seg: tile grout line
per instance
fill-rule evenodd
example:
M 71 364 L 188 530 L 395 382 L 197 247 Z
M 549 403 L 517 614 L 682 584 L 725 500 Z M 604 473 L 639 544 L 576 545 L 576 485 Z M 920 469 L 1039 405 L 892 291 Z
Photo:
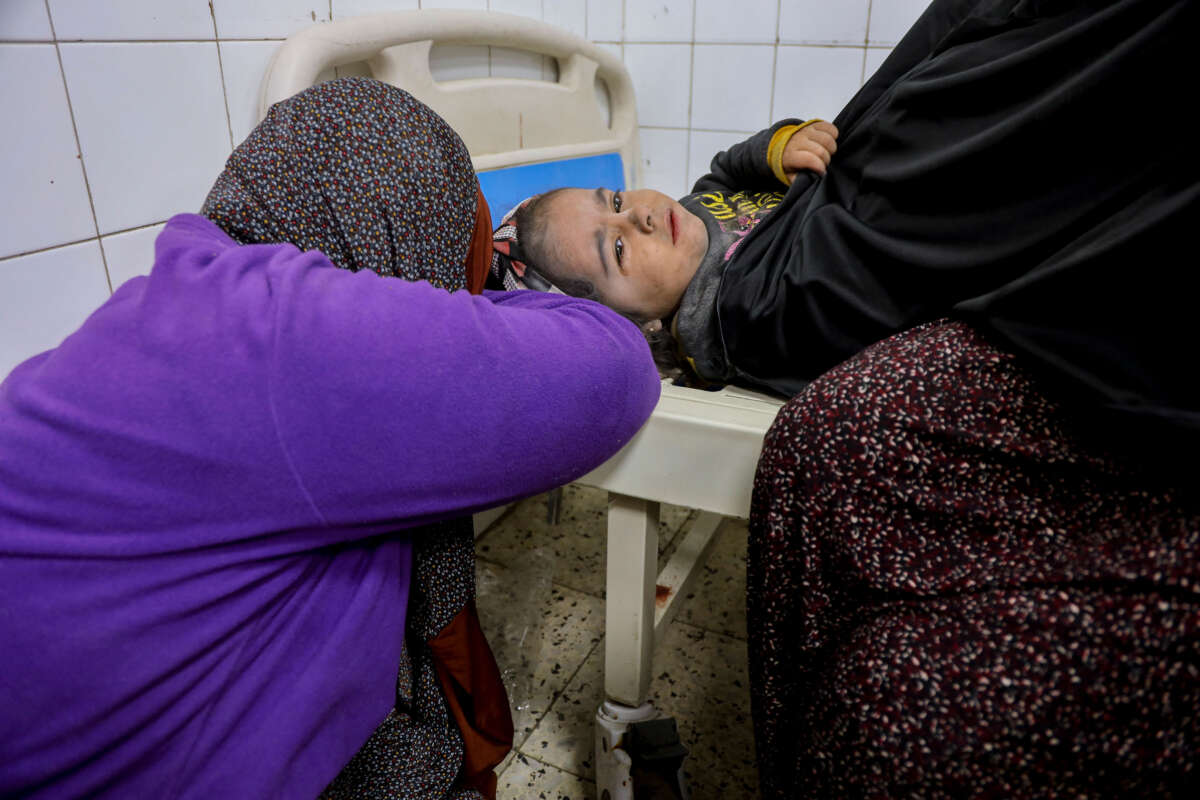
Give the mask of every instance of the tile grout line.
M 213 2 L 209 0 L 208 4 L 213 29 L 214 39 L 217 55 L 219 79 L 221 84 L 231 151 L 234 147 L 230 107 L 223 66 L 223 61 L 221 49 L 221 43 L 219 38 L 215 16 L 215 10 Z
M 811 48 L 818 49 L 860 49 L 865 46 L 861 43 L 839 42 L 771 41 L 729 41 L 645 40 L 620 41 L 614 40 L 595 40 L 594 44 L 633 45 L 696 45 L 720 47 L 746 47 L 750 46 Z M 0 45 L 36 45 L 40 44 L 91 45 L 194 44 L 205 44 L 213 42 L 214 38 L 122 39 L 0 39 Z M 219 37 L 218 41 L 230 43 L 284 42 L 288 37 Z M 880 41 L 869 41 L 864 45 L 870 49 L 887 49 L 895 45 Z
M 628 66 L 625 60 L 626 54 L 626 44 L 627 0 L 621 0 L 620 7 L 619 49 L 622 68 L 623 67 L 628 74 L 629 72 Z M 641 160 L 641 143 L 640 136 L 637 140 L 637 148 L 638 146 L 637 158 Z M 632 82 L 632 74 L 629 74 L 630 81 Z M 636 111 L 636 97 L 635 99 L 635 113 Z M 636 175 L 636 169 L 633 174 Z M 639 186 L 634 188 L 643 188 Z
M 868 48 L 870 41 L 870 29 L 873 6 L 873 0 L 868 0 L 868 4 L 866 26 L 864 33 L 864 38 L 862 58 L 860 73 L 860 89 L 866 80 L 866 68 Z
M 49 6 L 49 0 L 44 0 L 49 25 L 54 42 L 55 53 L 57 59 L 77 150 L 77 154 L 87 193 L 95 232 L 95 240 L 100 251 L 105 280 L 111 294 L 113 290 L 112 282 L 103 245 L 100 239 L 100 234 L 94 198 L 91 188 L 82 152 L 82 148 L 69 89 L 53 19 Z M 90 237 L 80 242 L 92 241 Z
M 772 44 L 773 52 L 771 78 L 768 126 L 773 125 L 778 118 L 776 114 L 775 103 L 780 41 L 780 33 L 782 9 L 782 0 L 777 0 L 775 37 Z
M 487 73 L 489 77 L 495 77 L 494 72 L 493 55 L 491 46 L 487 46 Z M 485 11 L 492 11 L 492 0 L 486 0 L 485 5 Z
M 578 773 L 561 767 L 528 754 L 518 751 L 514 747 L 513 752 L 513 758 L 504 771 L 506 772 L 512 767 L 512 761 L 516 761 L 519 758 L 534 762 L 540 765 L 572 776 L 578 778 L 584 782 L 595 786 L 595 780 L 586 778 Z M 571 800 L 562 794 L 555 796 L 566 800 Z M 539 797 L 546 797 L 544 793 Z
M 690 0 L 692 14 L 690 50 L 689 55 L 689 80 L 687 126 L 688 134 L 685 141 L 683 165 L 683 178 L 682 185 L 684 189 L 688 190 L 691 145 L 693 124 L 696 58 L 696 28 L 697 6 L 696 0 Z
M 623 43 L 628 45 L 639 46 L 655 45 L 660 46 L 667 45 L 686 46 L 691 44 L 709 47 L 756 47 L 771 48 L 776 46 L 786 48 L 837 49 L 848 49 L 852 50 L 864 48 L 864 44 L 860 42 L 834 42 L 824 41 L 820 42 L 759 40 L 751 41 L 655 40 L 631 40 Z M 876 49 L 885 49 L 888 45 L 876 42 L 866 46 Z M 599 41 L 595 43 L 618 44 L 612 41 Z
M 513 750 L 516 753 L 538 761 L 586 780 L 584 776 L 565 768 L 542 761 L 535 756 L 523 752 L 520 748 L 524 746 L 539 728 L 541 723 L 551 712 L 556 704 L 565 694 L 567 688 L 599 647 L 604 643 L 605 637 L 603 633 L 580 661 L 576 668 L 564 682 L 562 690 L 557 691 L 543 714 L 537 718 L 529 733 L 525 736 L 520 745 L 514 743 Z
M 621 55 L 622 65 L 625 66 L 625 61 L 627 34 L 627 20 L 628 12 L 627 10 L 628 0 L 621 0 L 620 5 L 620 11 L 621 15 L 620 19 L 619 42 Z M 629 71 L 627 65 L 625 70 Z
M 215 38 L 172 38 L 106 39 L 6 39 L 0 38 L 0 44 L 11 45 L 28 45 L 57 43 L 67 45 L 85 44 L 90 45 L 190 44 L 203 44 L 214 42 Z M 234 42 L 261 42 L 265 41 L 282 42 L 288 37 L 221 37 L 221 41 Z
M 165 224 L 168 220 L 160 220 L 141 225 L 114 231 L 86 238 L 64 242 L 36 249 L 0 256 L 0 263 L 31 255 L 35 255 L 58 249 L 86 243 L 92 241 L 98 241 L 105 237 L 119 235 L 139 231 L 159 225 Z
M 485 556 L 480 556 L 477 552 L 475 558 L 477 562 L 482 562 L 489 566 L 496 567 L 500 567 L 505 569 L 509 569 L 508 565 Z
M 701 128 L 695 127 L 691 128 L 674 126 L 648 125 L 639 125 L 639 128 L 644 128 L 650 130 L 675 131 L 690 131 L 706 133 L 731 133 L 746 136 L 751 136 L 757 131 L 750 131 L 730 129 Z
M 551 59 L 544 55 L 542 56 L 542 76 L 543 80 L 547 80 L 550 67 L 550 63 Z M 539 19 L 544 22 L 545 20 L 545 0 L 539 0 Z M 554 63 L 554 79 L 556 83 L 559 76 L 559 65 L 556 59 L 553 59 Z
M 714 630 L 695 623 L 682 620 L 677 617 L 670 624 L 677 624 L 691 628 L 702 632 L 707 635 L 717 636 L 737 642 L 748 643 L 748 637 L 740 637 L 725 631 Z

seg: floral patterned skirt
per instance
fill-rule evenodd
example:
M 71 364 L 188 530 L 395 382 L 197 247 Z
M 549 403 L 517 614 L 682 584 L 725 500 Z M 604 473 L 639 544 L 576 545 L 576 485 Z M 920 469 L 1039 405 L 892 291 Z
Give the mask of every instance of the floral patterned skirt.
M 1173 488 L 1078 429 L 1070 413 L 1045 396 L 1021 365 L 962 322 L 940 320 L 883 340 L 825 374 L 783 408 L 766 439 L 756 479 L 750 526 L 748 609 L 754 723 L 763 797 L 1181 796 L 1193 778 L 1200 746 L 1200 507 L 1196 489 Z

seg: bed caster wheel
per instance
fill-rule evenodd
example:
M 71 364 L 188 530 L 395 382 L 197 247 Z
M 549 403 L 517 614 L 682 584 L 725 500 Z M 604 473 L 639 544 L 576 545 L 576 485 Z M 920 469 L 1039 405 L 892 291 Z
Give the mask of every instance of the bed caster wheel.
M 659 715 L 649 703 L 633 708 L 606 701 L 598 709 L 596 719 L 596 771 L 598 800 L 690 800 L 681 764 L 689 751 L 680 743 L 674 719 Z

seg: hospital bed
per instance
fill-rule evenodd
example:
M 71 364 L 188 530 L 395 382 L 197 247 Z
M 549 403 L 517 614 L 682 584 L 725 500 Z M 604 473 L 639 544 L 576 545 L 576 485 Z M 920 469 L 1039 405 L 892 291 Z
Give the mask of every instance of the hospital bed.
M 640 188 L 640 171 L 634 91 L 627 71 L 616 56 L 570 33 L 540 21 L 493 12 L 428 10 L 369 15 L 311 27 L 292 36 L 277 51 L 261 86 L 260 112 L 337 71 L 341 74 L 366 74 L 405 89 L 443 116 L 462 137 L 470 153 L 495 220 L 526 196 L 562 185 Z M 723 516 L 747 517 L 753 477 L 764 435 L 782 402 L 776 399 L 731 387 L 714 392 L 678 387 L 664 380 L 660 402 L 642 430 L 611 459 L 579 481 L 608 491 L 604 683 L 606 699 L 597 712 L 596 760 L 598 796 L 615 800 L 633 797 L 623 737 L 630 725 L 656 717 L 648 698 L 653 651 L 707 555 Z M 429 63 L 433 45 L 502 47 L 556 59 L 559 68 L 556 81 L 487 77 L 436 81 Z M 698 510 L 682 541 L 662 571 L 656 575 L 659 504 L 664 502 Z

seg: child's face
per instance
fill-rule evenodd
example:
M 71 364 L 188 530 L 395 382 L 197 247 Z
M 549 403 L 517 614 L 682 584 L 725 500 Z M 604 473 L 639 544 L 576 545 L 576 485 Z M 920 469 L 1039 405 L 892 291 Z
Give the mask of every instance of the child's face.
M 591 281 L 606 304 L 621 312 L 647 320 L 664 318 L 678 306 L 684 292 L 706 253 L 709 238 L 703 222 L 667 195 L 649 189 L 614 193 L 604 189 L 567 189 L 550 198 L 547 214 L 547 229 L 560 272 Z

